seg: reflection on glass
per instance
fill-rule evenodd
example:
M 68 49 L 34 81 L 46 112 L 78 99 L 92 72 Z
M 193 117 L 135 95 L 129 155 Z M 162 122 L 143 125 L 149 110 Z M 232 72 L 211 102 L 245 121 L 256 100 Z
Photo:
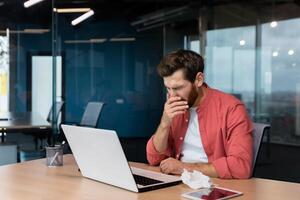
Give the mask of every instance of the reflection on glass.
M 8 111 L 9 106 L 8 102 L 9 95 L 8 90 L 9 92 L 9 37 L 7 36 L 0 36 L 0 112 L 3 112 Z
M 232 94 L 241 99 L 247 106 L 250 112 L 254 110 L 255 71 L 255 28 L 253 25 L 248 27 L 244 27 L 221 29 L 207 31 L 207 44 L 205 52 L 206 52 L 206 64 L 205 73 L 207 82 L 210 86 Z
M 272 28 L 267 23 L 262 25 L 262 42 L 261 75 L 261 89 L 262 87 L 261 96 L 261 116 L 272 122 L 272 139 L 274 142 L 287 143 L 294 143 L 300 140 L 295 136 L 300 136 L 300 103 L 299 93 L 300 79 L 299 56 L 297 56 L 297 52 L 299 52 L 300 38 L 300 18 L 278 21 L 276 28 Z

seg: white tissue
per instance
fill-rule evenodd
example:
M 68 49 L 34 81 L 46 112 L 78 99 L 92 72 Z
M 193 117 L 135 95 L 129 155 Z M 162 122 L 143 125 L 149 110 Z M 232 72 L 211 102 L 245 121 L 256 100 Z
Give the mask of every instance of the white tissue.
M 181 175 L 182 182 L 186 184 L 193 189 L 205 188 L 209 188 L 213 185 L 212 184 L 209 177 L 204 175 L 204 174 L 199 171 L 194 170 L 192 173 L 187 171 L 188 170 L 184 169 L 182 174 Z

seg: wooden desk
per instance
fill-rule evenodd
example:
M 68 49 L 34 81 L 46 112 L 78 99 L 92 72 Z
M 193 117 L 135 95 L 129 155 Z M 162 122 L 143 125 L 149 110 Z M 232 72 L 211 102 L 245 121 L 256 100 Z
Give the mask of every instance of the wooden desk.
M 152 191 L 138 194 L 115 187 L 91 180 L 82 177 L 76 165 L 72 155 L 66 155 L 64 158 L 64 167 L 50 168 L 45 165 L 45 159 L 10 165 L 0 167 L 0 198 L 5 200 L 8 199 L 19 200 L 17 199 L 27 200 L 44 199 L 42 200 L 57 199 L 78 199 L 82 200 L 89 199 L 98 199 L 108 200 L 112 199 L 121 200 L 138 199 L 145 200 L 149 199 L 166 200 L 171 200 L 182 199 L 181 194 L 192 190 L 183 184 L 167 188 Z M 213 182 L 220 186 L 244 192 L 244 196 L 233 198 L 237 200 L 240 199 L 253 200 L 299 199 L 300 184 L 253 178 L 249 180 L 227 180 L 213 179 Z M 157 170 L 157 168 L 148 166 L 144 164 L 135 163 L 131 163 L 132 165 L 153 170 Z

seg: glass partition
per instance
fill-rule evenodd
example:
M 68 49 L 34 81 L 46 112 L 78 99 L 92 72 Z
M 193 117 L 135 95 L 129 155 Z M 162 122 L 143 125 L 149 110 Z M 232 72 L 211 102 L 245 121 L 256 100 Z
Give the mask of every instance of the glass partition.
M 244 102 L 253 121 L 271 123 L 271 141 L 275 143 L 300 145 L 300 85 L 299 81 L 300 11 L 299 5 L 294 1 L 249 1 L 245 2 L 229 1 L 117 1 L 49 1 L 45 0 L 26 8 L 23 1 L 0 1 L 0 112 L 35 112 L 45 121 L 52 105 L 58 102 L 65 102 L 61 118 L 62 122 L 72 124 L 80 122 L 88 102 L 105 102 L 97 127 L 116 130 L 120 137 L 129 138 L 150 138 L 160 121 L 166 95 L 162 79 L 157 75 L 156 67 L 164 55 L 181 47 L 201 53 L 205 59 L 205 79 L 210 86 L 234 95 Z M 19 140 L 17 135 L 11 140 Z M 57 112 L 54 105 L 52 112 Z
M 41 87 L 47 84 L 46 80 L 52 80 L 52 75 L 46 72 L 45 67 L 49 67 L 50 71 L 52 70 L 52 63 L 45 64 L 44 62 L 35 62 L 34 58 L 45 56 L 52 58 L 52 1 L 43 1 L 28 7 L 23 6 L 25 1 L 1 1 L 0 4 L 0 111 L 2 126 L 7 121 L 12 126 L 7 129 L 13 129 L 12 125 L 26 113 L 35 113 L 35 116 L 47 123 L 46 118 L 50 110 L 52 103 L 52 84 L 46 85 L 49 87 Z M 18 133 L 27 131 L 19 130 L 21 131 L 9 131 L 6 135 L 5 141 L 17 143 L 20 150 L 27 149 L 35 149 L 34 141 L 31 135 L 25 135 Z M 34 77 L 46 77 L 46 79 L 41 78 L 38 82 Z M 41 111 L 48 113 L 41 116 Z
M 300 129 L 299 125 L 300 121 L 299 103 L 300 74 L 300 70 L 299 66 L 300 62 L 299 54 L 300 36 L 300 21 L 299 17 L 294 19 L 282 20 L 277 22 L 276 26 L 269 23 L 262 23 L 262 41 L 261 52 L 262 50 L 261 67 L 261 89 L 260 110 L 261 110 L 259 118 L 266 118 L 272 122 L 272 140 L 275 142 L 299 143 Z
M 89 102 L 101 102 L 105 103 L 97 127 L 116 130 L 120 137 L 147 137 L 153 134 L 160 119 L 164 99 L 162 83 L 156 72 L 156 67 L 163 53 L 163 47 L 161 27 L 147 30 L 137 30 L 138 28 L 131 25 L 136 19 L 109 18 L 99 19 L 101 14 L 100 11 L 94 10 L 94 15 L 75 26 L 70 23 L 74 20 L 85 13 L 62 13 L 56 12 L 57 32 L 56 38 L 57 44 L 57 54 L 63 56 L 63 65 L 65 69 L 64 77 L 65 99 L 65 119 L 66 123 L 80 123 L 84 111 Z M 58 7 L 62 5 L 57 2 Z
M 255 26 L 250 26 L 248 27 L 242 27 L 222 29 L 212 30 L 207 31 L 207 40 L 205 54 L 206 60 L 205 58 L 206 66 L 205 72 L 207 83 L 211 86 L 232 94 L 243 101 L 247 105 L 249 112 L 253 112 L 254 108 L 255 82 Z
M 199 52 L 204 56 L 206 65 L 205 72 L 206 81 L 210 86 L 232 94 L 244 102 L 253 121 L 263 122 L 272 124 L 272 135 L 270 139 L 274 142 L 299 144 L 299 95 L 297 45 L 299 38 L 299 6 L 292 2 L 277 3 L 277 1 L 267 2 L 262 1 L 254 2 L 226 2 L 219 1 L 208 3 L 199 3 L 192 1 L 165 1 L 159 2 L 149 1 L 133 5 L 128 2 L 109 3 L 105 1 L 91 4 L 84 2 L 75 4 L 58 1 L 54 1 L 55 8 L 53 20 L 55 32 L 55 54 L 62 57 L 62 79 L 63 97 L 65 101 L 65 122 L 70 123 L 79 123 L 88 101 L 100 101 L 105 103 L 99 122 L 98 127 L 102 128 L 115 129 L 121 137 L 149 137 L 155 130 L 159 122 L 165 99 L 165 90 L 161 78 L 157 76 L 156 67 L 163 55 L 180 48 L 186 48 Z M 82 7 L 88 9 L 80 12 L 61 12 L 57 9 L 69 7 L 75 8 Z M 78 24 L 72 26 L 72 21 L 85 13 L 89 13 L 89 17 Z

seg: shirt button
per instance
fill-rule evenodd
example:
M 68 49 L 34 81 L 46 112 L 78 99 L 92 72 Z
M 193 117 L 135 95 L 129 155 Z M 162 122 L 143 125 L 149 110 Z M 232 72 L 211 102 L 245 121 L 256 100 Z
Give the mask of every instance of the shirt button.
M 178 138 L 181 140 L 183 140 L 183 137 Z
M 188 119 L 184 120 L 187 122 L 188 122 Z
M 179 158 L 179 154 L 177 154 L 176 156 L 177 160 Z

